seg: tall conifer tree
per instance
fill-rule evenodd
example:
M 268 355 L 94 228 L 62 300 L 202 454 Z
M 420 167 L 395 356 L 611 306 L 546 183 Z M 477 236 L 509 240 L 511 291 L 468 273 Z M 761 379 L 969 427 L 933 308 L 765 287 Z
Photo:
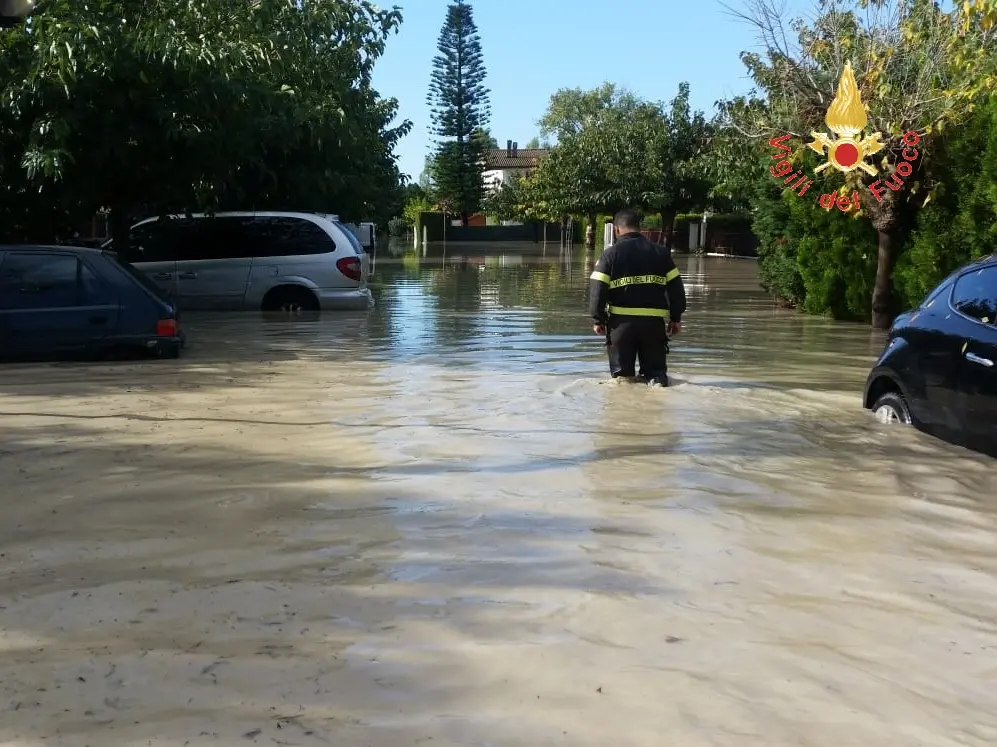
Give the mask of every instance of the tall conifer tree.
M 431 108 L 432 134 L 438 139 L 432 159 L 431 175 L 438 197 L 450 202 L 460 214 L 463 225 L 467 225 L 469 215 L 480 210 L 483 194 L 482 174 L 485 168 L 485 152 L 489 142 L 479 134 L 487 128 L 490 116 L 489 92 L 484 83 L 486 74 L 479 36 L 470 5 L 462 0 L 457 0 L 448 6 L 446 19 L 438 40 L 438 53 L 434 59 L 427 102 Z

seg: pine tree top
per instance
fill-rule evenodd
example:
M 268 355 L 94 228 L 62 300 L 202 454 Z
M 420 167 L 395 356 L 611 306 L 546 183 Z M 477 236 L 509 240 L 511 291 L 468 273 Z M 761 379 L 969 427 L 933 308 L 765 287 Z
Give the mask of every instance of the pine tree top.
M 439 138 L 463 141 L 470 140 L 475 130 L 486 127 L 490 119 L 490 92 L 484 84 L 486 73 L 480 39 L 473 15 L 473 8 L 461 0 L 457 0 L 448 6 L 445 20 L 438 39 L 437 54 L 434 58 L 427 102 L 431 111 L 432 133 Z

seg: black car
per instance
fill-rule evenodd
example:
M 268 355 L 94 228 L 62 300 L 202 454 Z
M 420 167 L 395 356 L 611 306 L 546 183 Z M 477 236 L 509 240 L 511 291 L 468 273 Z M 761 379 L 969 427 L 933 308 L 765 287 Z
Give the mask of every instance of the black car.
M 33 360 L 122 357 L 137 354 L 177 358 L 185 342 L 179 327 L 176 307 L 154 283 L 112 252 L 99 249 L 70 246 L 0 245 L 0 360 Z
M 864 394 L 864 407 L 873 411 L 881 421 L 909 424 L 943 439 L 997 457 L 997 256 L 989 256 L 962 267 L 944 280 L 931 292 L 919 308 L 902 314 L 892 325 L 885 349 L 868 377 Z

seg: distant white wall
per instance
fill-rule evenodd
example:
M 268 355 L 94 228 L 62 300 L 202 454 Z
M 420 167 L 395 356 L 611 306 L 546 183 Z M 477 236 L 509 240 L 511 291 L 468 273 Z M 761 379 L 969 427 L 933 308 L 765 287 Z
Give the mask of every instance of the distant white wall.
M 499 170 L 486 170 L 483 174 L 483 183 L 486 191 L 491 191 L 499 189 L 503 185 L 512 182 L 514 178 L 524 176 L 528 173 L 528 169 L 501 169 Z
M 483 171 L 483 183 L 486 194 L 499 190 L 503 185 L 511 183 L 515 178 L 522 177 L 529 173 L 529 169 L 496 169 Z M 509 226 L 522 224 L 516 221 L 502 221 L 498 222 L 489 218 L 486 222 L 487 225 L 504 225 Z

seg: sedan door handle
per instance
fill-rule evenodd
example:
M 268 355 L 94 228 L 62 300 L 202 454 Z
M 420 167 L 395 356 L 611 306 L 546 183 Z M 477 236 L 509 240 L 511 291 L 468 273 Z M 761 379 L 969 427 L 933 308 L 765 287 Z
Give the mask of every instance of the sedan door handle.
M 157 273 L 154 277 L 158 280 L 169 280 L 173 277 L 171 273 Z
M 181 272 L 178 277 L 184 280 L 192 280 L 197 278 L 197 274 L 194 272 Z
M 986 367 L 990 368 L 994 366 L 994 362 L 990 359 L 984 358 L 977 355 L 971 352 L 966 352 L 965 355 L 966 359 L 970 361 Z

